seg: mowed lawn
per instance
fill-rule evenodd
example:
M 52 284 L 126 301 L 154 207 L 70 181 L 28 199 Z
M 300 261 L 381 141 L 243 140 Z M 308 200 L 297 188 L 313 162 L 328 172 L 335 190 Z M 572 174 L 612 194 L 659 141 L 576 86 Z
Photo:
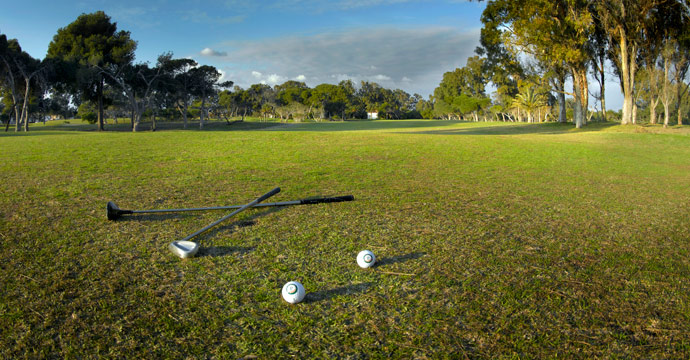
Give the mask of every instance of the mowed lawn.
M 27 135 L 0 134 L 0 355 L 4 358 L 353 358 L 686 358 L 690 357 L 690 131 L 593 123 L 581 130 L 558 124 L 529 125 L 416 121 L 377 121 L 350 123 L 216 125 L 208 131 L 176 130 L 143 133 L 76 131 L 62 127 L 37 127 Z M 283 191 L 267 202 L 352 194 L 354 202 L 248 210 L 195 239 L 202 246 L 196 258 L 182 260 L 169 253 L 167 245 L 218 219 L 228 212 L 127 216 L 118 221 L 106 221 L 105 203 L 112 200 L 123 209 L 172 208 L 244 204 L 279 185 Z M 280 296 L 281 286 L 292 279 L 303 283 L 308 293 L 304 303 L 288 305 Z M 356 254 L 366 248 L 378 255 L 378 266 L 365 270 L 356 266 Z

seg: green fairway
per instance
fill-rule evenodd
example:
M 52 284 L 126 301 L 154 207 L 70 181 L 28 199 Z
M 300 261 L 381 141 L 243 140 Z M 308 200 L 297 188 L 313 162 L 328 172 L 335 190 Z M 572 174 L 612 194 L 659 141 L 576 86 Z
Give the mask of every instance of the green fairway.
M 591 124 L 576 130 L 572 125 L 468 123 L 418 120 L 280 124 L 274 123 L 210 124 L 207 130 L 171 130 L 135 133 L 120 131 L 93 132 L 87 125 L 34 126 L 29 133 L 0 133 L 0 182 L 0 355 L 4 358 L 232 358 L 504 358 L 690 358 L 690 133 L 687 129 Z M 112 201 L 124 209 L 138 209 L 241 205 L 280 185 L 282 191 L 267 202 L 352 194 L 354 202 L 247 210 L 195 239 L 202 246 L 196 258 L 182 260 L 171 255 L 167 246 L 230 212 L 216 212 L 127 216 L 117 221 L 106 221 L 105 203 Z M 280 297 L 283 283 L 299 280 L 308 291 L 304 302 L 291 306 Z M 358 251 L 372 249 L 379 263 L 371 269 L 360 269 L 355 262 Z

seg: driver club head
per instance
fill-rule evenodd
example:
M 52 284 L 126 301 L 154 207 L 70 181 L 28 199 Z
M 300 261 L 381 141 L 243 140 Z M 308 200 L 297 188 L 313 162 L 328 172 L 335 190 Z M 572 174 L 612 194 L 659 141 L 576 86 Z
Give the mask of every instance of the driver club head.
M 194 257 L 197 252 L 199 248 L 198 244 L 194 242 L 185 240 L 181 240 L 179 241 L 175 241 L 169 244 L 169 250 L 177 256 L 183 259 L 188 258 Z
M 119 208 L 114 202 L 110 201 L 109 201 L 106 206 L 107 210 L 107 219 L 110 220 L 114 220 L 120 217 L 121 213 L 120 209 Z

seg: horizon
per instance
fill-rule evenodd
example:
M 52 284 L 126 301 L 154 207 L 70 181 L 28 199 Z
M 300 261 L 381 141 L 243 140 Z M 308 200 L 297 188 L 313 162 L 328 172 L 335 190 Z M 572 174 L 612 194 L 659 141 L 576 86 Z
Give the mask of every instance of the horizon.
M 130 31 L 132 40 L 137 41 L 136 62 L 155 63 L 158 55 L 171 51 L 175 58 L 192 58 L 201 65 L 213 65 L 223 74 L 222 81 L 230 80 L 242 88 L 261 83 L 273 86 L 289 80 L 301 81 L 312 87 L 324 83 L 336 84 L 349 78 L 357 85 L 362 81 L 375 82 L 384 87 L 422 95 L 426 100 L 440 83 L 444 73 L 464 66 L 479 44 L 480 16 L 487 3 L 452 0 L 429 1 L 421 0 L 337 0 L 324 3 L 313 0 L 271 1 L 250 2 L 234 0 L 203 2 L 197 1 L 187 2 L 159 0 L 146 3 L 127 1 L 114 3 L 98 0 L 81 1 L 67 4 L 41 0 L 30 8 L 15 3 L 7 4 L 6 9 L 0 16 L 0 32 L 18 40 L 23 50 L 36 58 L 44 58 L 53 36 L 83 13 L 104 11 L 120 30 Z M 610 75 L 607 84 L 607 103 L 611 109 L 620 109 L 623 101 L 619 91 L 609 91 L 618 88 Z M 493 90 L 488 86 L 487 95 Z

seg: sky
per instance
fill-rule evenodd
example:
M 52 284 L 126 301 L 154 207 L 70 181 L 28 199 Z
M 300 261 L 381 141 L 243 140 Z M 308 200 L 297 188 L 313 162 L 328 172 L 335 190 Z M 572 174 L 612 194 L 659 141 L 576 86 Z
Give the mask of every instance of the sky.
M 32 0 L 29 6 L 22 1 L 6 1 L 0 13 L 0 32 L 18 40 L 23 49 L 36 58 L 44 58 L 50 42 L 58 29 L 67 26 L 81 14 L 102 10 L 117 24 L 118 30 L 129 31 L 137 44 L 136 61 L 154 64 L 159 54 L 172 51 L 175 58 L 192 58 L 200 64 L 213 65 L 223 73 L 222 81 L 229 80 L 244 88 L 257 83 L 275 85 L 290 80 L 302 81 L 312 87 L 322 83 L 336 83 L 351 78 L 357 85 L 361 81 L 372 81 L 391 89 L 401 89 L 411 94 L 418 93 L 426 98 L 440 82 L 444 73 L 465 65 L 479 43 L 480 18 L 486 2 L 459 0 L 265 0 L 256 1 L 238 0 L 185 1 L 163 0 L 90 0 L 78 1 Z M 611 99 L 607 90 L 608 107 L 616 108 L 617 99 Z M 618 85 L 613 83 L 606 86 L 610 89 Z

